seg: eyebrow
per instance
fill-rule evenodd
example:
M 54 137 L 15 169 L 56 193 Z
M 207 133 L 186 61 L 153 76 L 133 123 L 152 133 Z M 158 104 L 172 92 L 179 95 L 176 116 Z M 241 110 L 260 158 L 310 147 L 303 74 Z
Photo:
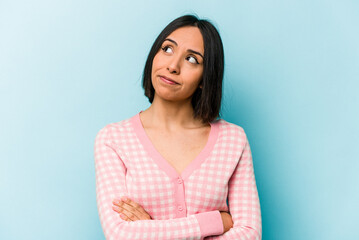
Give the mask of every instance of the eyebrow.
M 189 49 L 186 51 L 199 55 L 204 59 L 203 55 L 200 53 L 194 50 L 190 49 Z M 163 41 L 167 41 L 166 40 L 171 42 L 175 44 L 177 47 L 178 45 L 174 40 L 167 38 Z

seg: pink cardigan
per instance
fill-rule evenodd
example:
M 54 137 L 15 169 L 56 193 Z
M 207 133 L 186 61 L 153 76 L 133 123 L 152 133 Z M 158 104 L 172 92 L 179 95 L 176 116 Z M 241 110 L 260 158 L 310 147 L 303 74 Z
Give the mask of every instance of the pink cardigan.
M 208 140 L 204 148 L 180 175 L 160 154 L 155 148 L 146 134 L 138 113 L 131 118 L 107 125 L 98 132 L 95 141 L 95 162 L 97 203 L 101 223 L 106 239 L 110 240 L 135 239 L 231 239 L 261 239 L 262 230 L 260 204 L 255 179 L 250 147 L 244 130 L 239 126 L 221 119 L 211 122 L 211 128 Z M 120 198 L 125 195 L 142 206 L 153 219 L 128 222 L 121 219 L 118 213 L 112 209 L 112 200 Z M 229 231 L 223 234 L 223 225 L 219 211 L 229 211 L 232 217 L 234 225 Z

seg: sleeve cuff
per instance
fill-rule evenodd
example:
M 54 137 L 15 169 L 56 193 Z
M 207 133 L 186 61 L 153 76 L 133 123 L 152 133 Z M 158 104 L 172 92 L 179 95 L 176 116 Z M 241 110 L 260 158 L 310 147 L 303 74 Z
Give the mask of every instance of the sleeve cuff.
M 201 232 L 201 234 L 203 237 L 223 234 L 224 229 L 223 226 L 222 218 L 219 211 L 217 210 L 213 211 L 200 213 L 195 215 L 199 224 Z

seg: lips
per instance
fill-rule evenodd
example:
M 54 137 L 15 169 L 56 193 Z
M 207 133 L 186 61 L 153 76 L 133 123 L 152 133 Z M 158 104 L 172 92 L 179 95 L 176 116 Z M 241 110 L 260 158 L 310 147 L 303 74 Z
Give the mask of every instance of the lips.
M 170 78 L 164 76 L 160 76 L 161 79 L 166 82 L 170 84 L 179 84 L 179 83 Z

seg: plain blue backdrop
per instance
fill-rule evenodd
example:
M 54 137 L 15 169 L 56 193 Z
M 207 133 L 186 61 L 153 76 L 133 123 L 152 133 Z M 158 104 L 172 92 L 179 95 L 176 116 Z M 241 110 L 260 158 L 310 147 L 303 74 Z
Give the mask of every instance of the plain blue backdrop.
M 141 89 L 141 77 L 146 58 L 152 43 L 163 28 L 173 19 L 188 13 L 196 13 L 199 17 L 210 19 L 219 30 L 224 44 L 225 62 L 224 93 L 222 111 L 223 118 L 244 128 L 250 141 L 261 204 L 264 240 L 343 239 L 359 239 L 357 228 L 359 209 L 359 150 L 359 95 L 359 1 L 290 1 L 286 0 L 236 1 L 149 1 L 35 0 L 31 1 L 1 0 L 0 5 L 0 146 L 0 239 L 8 240 L 29 239 L 79 240 L 104 239 L 96 204 L 94 158 L 93 153 L 94 139 L 98 131 L 107 124 L 130 117 L 150 106 Z

